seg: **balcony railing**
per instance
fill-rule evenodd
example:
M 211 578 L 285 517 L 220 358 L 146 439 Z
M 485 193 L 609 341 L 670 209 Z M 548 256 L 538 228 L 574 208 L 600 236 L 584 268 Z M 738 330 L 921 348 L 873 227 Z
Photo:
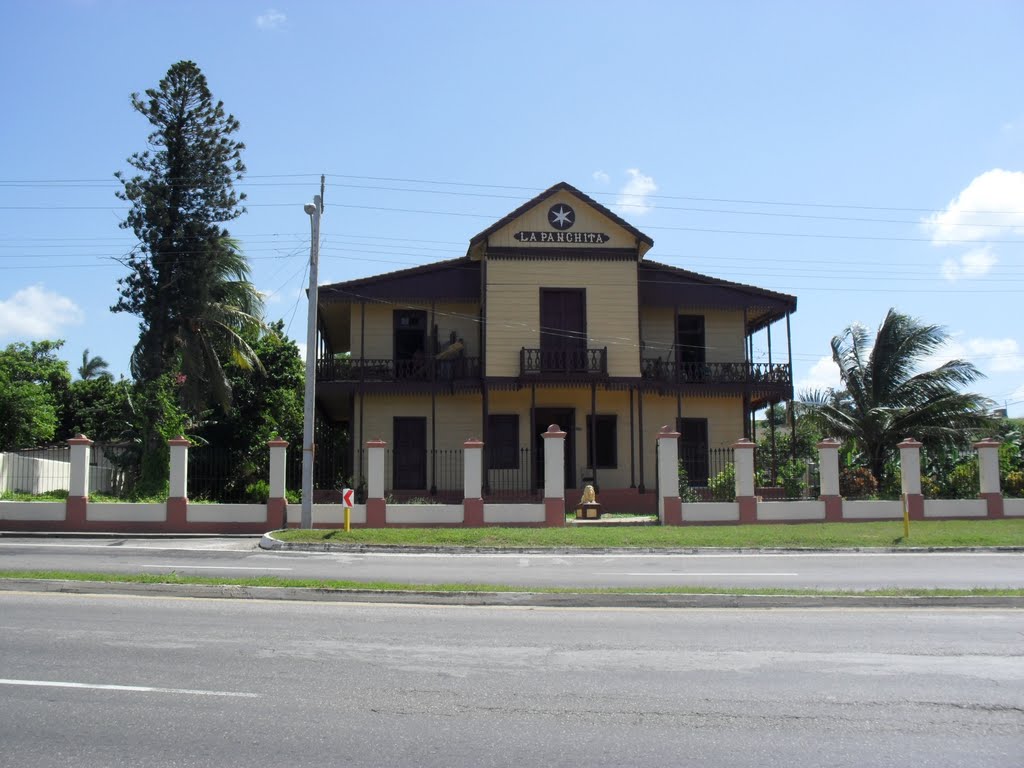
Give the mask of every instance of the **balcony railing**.
M 328 381 L 404 382 L 408 381 L 441 382 L 481 378 L 480 357 L 460 357 L 447 360 L 438 360 L 431 358 L 415 360 L 369 359 L 322 359 L 317 362 L 317 381 Z
M 774 364 L 737 362 L 697 363 L 679 363 L 657 359 L 644 358 L 642 362 L 641 371 L 642 378 L 669 383 L 762 383 L 788 385 L 792 384 L 792 379 L 789 364 Z
M 557 375 L 607 376 L 607 348 L 593 349 L 571 348 L 539 349 L 521 348 L 521 376 Z

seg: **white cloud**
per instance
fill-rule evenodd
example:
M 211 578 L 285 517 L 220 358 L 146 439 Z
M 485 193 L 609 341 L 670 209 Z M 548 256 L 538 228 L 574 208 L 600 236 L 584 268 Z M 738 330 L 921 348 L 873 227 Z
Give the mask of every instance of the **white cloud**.
M 611 180 L 609 175 L 605 172 L 601 170 L 596 170 L 592 175 L 593 179 L 597 182 L 601 184 L 608 184 Z
M 286 23 L 287 19 L 285 14 L 274 9 L 269 9 L 262 14 L 256 17 L 255 22 L 259 28 L 268 30 L 282 27 Z
M 1011 372 L 1024 370 L 1024 355 L 1017 341 L 1011 338 L 995 339 L 976 338 L 966 341 L 967 358 L 976 364 L 980 368 L 994 373 Z
M 8 299 L 0 301 L 0 338 L 4 337 L 31 340 L 38 340 L 53 336 L 64 326 L 82 324 L 85 315 L 78 306 L 70 299 L 48 290 L 39 285 L 32 285 L 19 290 Z
M 1008 411 L 1008 415 L 1012 418 L 1019 418 L 1024 416 L 1024 385 L 1022 385 L 1012 392 L 1006 400 Z M 1001 406 L 1002 402 L 997 405 Z
M 998 261 L 997 257 L 992 253 L 990 245 L 971 250 L 959 257 L 950 257 L 945 259 L 941 267 L 941 272 L 944 278 L 953 283 L 962 278 L 970 278 L 979 277 L 987 274 Z
M 923 224 L 930 231 L 933 243 L 940 245 L 963 240 L 982 241 L 1000 236 L 1024 234 L 1024 172 L 994 169 L 985 172 L 973 179 L 945 209 L 924 219 Z
M 820 357 L 810 369 L 805 377 L 796 383 L 795 390 L 798 394 L 807 391 L 831 389 L 838 389 L 842 385 L 838 367 L 831 356 Z
M 656 192 L 658 188 L 653 177 L 642 174 L 639 169 L 633 168 L 626 171 L 628 178 L 627 182 L 620 191 L 615 205 L 623 216 L 635 216 L 645 214 L 653 210 L 653 205 L 649 202 L 648 197 Z
M 949 339 L 942 349 L 922 361 L 921 370 L 931 370 L 953 359 L 961 359 L 972 363 L 985 374 L 995 374 L 1020 371 L 1024 370 L 1024 351 L 1014 338 L 992 338 L 976 337 L 967 339 L 955 338 Z

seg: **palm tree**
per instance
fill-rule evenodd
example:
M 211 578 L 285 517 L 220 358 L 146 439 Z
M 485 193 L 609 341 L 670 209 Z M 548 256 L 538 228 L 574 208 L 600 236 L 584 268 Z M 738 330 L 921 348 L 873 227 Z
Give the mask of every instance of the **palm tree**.
M 108 369 L 109 365 L 108 362 L 100 356 L 96 356 L 90 357 L 88 347 L 83 351 L 82 358 L 82 364 L 78 369 L 78 374 L 82 380 L 87 380 L 97 378 L 113 378 Z
M 942 326 L 924 324 L 891 308 L 872 339 L 864 326 L 850 325 L 831 341 L 833 359 L 838 366 L 844 389 L 814 393 L 803 398 L 810 416 L 817 420 L 825 434 L 854 441 L 865 456 L 870 470 L 880 485 L 884 478 L 886 461 L 902 438 L 914 437 L 927 444 L 962 444 L 975 430 L 991 424 L 990 401 L 978 394 L 960 392 L 960 388 L 982 377 L 981 373 L 968 361 L 950 360 L 934 370 L 919 372 L 923 360 L 946 344 L 948 335 Z
M 165 347 L 174 351 L 183 402 L 194 410 L 201 410 L 213 399 L 226 414 L 231 404 L 231 388 L 222 365 L 229 359 L 244 370 L 263 369 L 261 362 L 246 337 L 258 336 L 265 328 L 262 318 L 262 298 L 249 279 L 250 268 L 237 240 L 222 236 L 214 242 L 206 255 L 201 276 L 188 299 L 175 315 L 170 339 L 161 340 Z M 144 334 L 132 352 L 132 373 L 141 370 L 148 340 Z

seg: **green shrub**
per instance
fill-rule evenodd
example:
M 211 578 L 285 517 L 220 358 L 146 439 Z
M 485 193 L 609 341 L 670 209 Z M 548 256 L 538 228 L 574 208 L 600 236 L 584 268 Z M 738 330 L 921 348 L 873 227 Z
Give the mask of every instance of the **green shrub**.
M 15 491 L 7 491 L 0 493 L 0 500 L 7 501 L 57 501 L 66 499 L 70 493 L 66 490 L 58 489 L 37 494 Z
M 713 477 L 709 479 L 708 487 L 713 501 L 724 501 L 728 502 L 735 501 L 735 464 L 728 464 L 723 470 Z
M 805 462 L 798 460 L 790 460 L 777 467 L 777 479 L 779 484 L 783 489 L 786 498 L 799 498 L 803 496 L 805 488 L 804 483 L 805 474 L 807 469 Z
M 921 478 L 922 494 L 927 499 L 936 499 L 941 498 L 942 488 L 941 484 L 928 475 Z M 895 498 L 899 498 L 901 494 L 900 491 Z
M 245 501 L 251 503 L 265 503 L 270 497 L 269 481 L 261 479 L 248 484 L 245 489 Z
M 846 467 L 841 470 L 839 476 L 840 495 L 848 499 L 863 499 L 876 496 L 878 492 L 878 482 L 867 467 Z
M 901 467 L 898 463 L 887 465 L 885 478 L 879 490 L 879 496 L 884 499 L 900 499 L 902 494 L 902 476 Z M 927 497 L 927 492 L 924 491 L 925 481 L 931 479 L 926 477 L 922 477 L 922 491 Z
M 974 460 L 967 460 L 956 465 L 944 474 L 933 477 L 935 485 L 933 498 L 946 499 L 968 499 L 975 498 L 980 490 L 978 462 Z
M 688 474 L 682 461 L 678 463 L 678 473 L 680 500 L 683 502 L 694 502 L 699 501 L 699 496 L 694 489 L 690 486 L 689 481 Z
M 1008 473 L 1005 477 L 1002 485 L 1004 495 L 1019 498 L 1024 497 L 1024 470 L 1016 470 Z

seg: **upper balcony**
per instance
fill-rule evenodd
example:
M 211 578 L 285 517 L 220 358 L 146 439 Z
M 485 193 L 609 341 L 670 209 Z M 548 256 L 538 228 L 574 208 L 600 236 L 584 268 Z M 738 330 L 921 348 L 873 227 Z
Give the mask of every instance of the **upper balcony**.
M 641 378 L 660 383 L 674 385 L 694 384 L 713 385 L 717 384 L 770 385 L 792 388 L 792 377 L 789 364 L 783 363 L 774 364 L 739 362 L 692 362 L 680 363 L 658 359 L 644 358 L 641 362 Z
M 479 380 L 481 376 L 481 362 L 479 357 L 460 356 L 449 359 L 437 359 L 433 357 L 424 357 L 404 360 L 344 358 L 338 359 L 322 359 L 317 361 L 316 381 L 321 382 L 362 382 L 385 383 L 417 382 L 442 384 L 474 380 Z
M 522 348 L 520 355 L 520 377 L 537 377 L 549 379 L 589 379 L 606 378 L 608 374 L 607 347 L 591 349 L 583 348 L 565 347 L 561 348 Z

